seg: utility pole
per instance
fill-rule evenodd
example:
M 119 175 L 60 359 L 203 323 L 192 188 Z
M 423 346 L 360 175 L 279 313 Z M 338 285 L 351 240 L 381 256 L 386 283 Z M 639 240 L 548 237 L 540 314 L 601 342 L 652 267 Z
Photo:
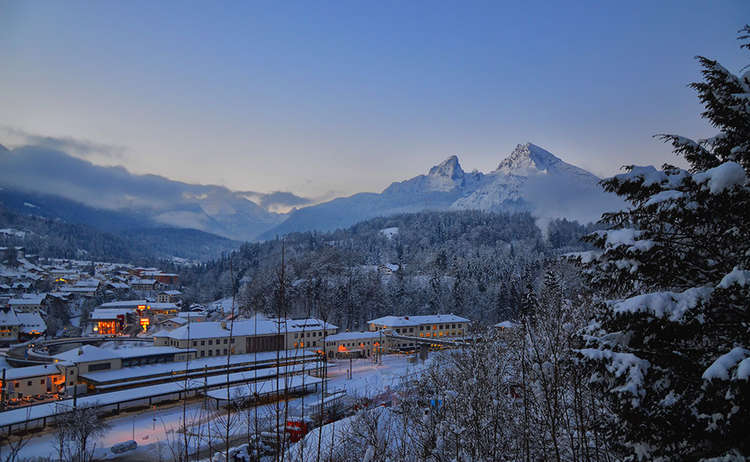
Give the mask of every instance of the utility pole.
M 5 410 L 6 402 L 5 398 L 6 392 L 6 370 L 4 367 L 2 370 L 2 388 L 0 388 L 0 409 L 1 407 L 4 411 Z

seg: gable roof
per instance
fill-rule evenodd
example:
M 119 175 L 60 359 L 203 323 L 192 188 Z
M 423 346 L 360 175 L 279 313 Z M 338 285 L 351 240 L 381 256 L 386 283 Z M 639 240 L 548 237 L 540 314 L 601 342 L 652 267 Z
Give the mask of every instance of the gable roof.
M 411 326 L 425 324 L 454 323 L 458 322 L 463 323 L 467 323 L 471 320 L 451 314 L 437 314 L 435 315 L 399 316 L 387 316 L 368 321 L 368 323 L 392 327 Z

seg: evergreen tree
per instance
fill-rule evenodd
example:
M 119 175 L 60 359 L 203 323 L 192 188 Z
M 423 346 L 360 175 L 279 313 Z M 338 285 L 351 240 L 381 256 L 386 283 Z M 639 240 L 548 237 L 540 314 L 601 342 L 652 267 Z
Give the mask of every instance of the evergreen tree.
M 582 336 L 587 346 L 579 351 L 583 361 L 596 369 L 592 377 L 610 396 L 612 407 L 622 421 L 622 437 L 634 460 L 744 460 L 750 453 L 750 384 L 750 214 L 750 71 L 738 78 L 714 60 L 698 56 L 704 81 L 692 84 L 706 110 L 701 115 L 720 131 L 715 137 L 696 141 L 675 135 L 660 135 L 691 165 L 688 171 L 667 164 L 661 168 L 629 166 L 626 173 L 604 181 L 604 188 L 625 198 L 632 207 L 603 217 L 607 230 L 595 232 L 586 239 L 598 249 L 579 256 L 589 283 L 605 301 L 600 304 L 595 318 Z M 750 48 L 750 27 L 741 30 L 742 48 Z

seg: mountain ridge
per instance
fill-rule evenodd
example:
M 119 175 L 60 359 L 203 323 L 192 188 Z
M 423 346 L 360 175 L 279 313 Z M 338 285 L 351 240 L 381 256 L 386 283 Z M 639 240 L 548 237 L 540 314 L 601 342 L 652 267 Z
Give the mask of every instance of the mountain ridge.
M 427 173 L 399 182 L 393 182 L 380 193 L 362 193 L 293 211 L 285 221 L 260 236 L 263 240 L 292 232 L 314 230 L 327 231 L 347 226 L 368 218 L 422 210 L 445 210 L 526 211 L 535 212 L 541 217 L 555 217 L 556 210 L 562 211 L 582 221 L 595 221 L 602 212 L 619 204 L 618 200 L 608 195 L 598 185 L 600 179 L 590 172 L 568 163 L 537 145 L 529 142 L 519 145 L 500 162 L 497 169 L 487 173 L 464 171 L 457 156 L 453 155 L 429 169 Z M 588 204 L 576 211 L 575 200 L 583 200 Z M 545 200 L 544 189 L 550 190 L 550 197 Z

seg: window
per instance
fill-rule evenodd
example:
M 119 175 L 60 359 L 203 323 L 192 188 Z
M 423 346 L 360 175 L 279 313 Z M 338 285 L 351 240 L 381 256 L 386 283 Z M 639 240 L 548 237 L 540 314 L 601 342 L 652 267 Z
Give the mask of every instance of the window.
M 227 345 L 226 344 L 228 343 L 228 339 L 224 339 L 223 344 Z
M 214 351 L 209 349 L 208 352 L 208 356 L 212 356 L 212 352 Z
M 224 350 L 223 348 L 223 354 L 226 355 L 227 355 L 227 351 L 229 351 L 225 348 Z
M 28 381 L 27 384 L 27 386 L 30 386 L 28 387 L 32 386 L 32 381 Z
M 420 324 L 419 329 L 421 331 L 425 330 L 424 329 L 424 326 L 421 326 Z
M 235 338 L 232 338 L 231 341 L 232 344 L 235 343 Z
M 42 379 L 41 381 L 40 379 L 40 384 L 43 385 L 46 383 L 44 379 Z
M 221 354 L 221 350 L 220 349 L 216 349 L 216 356 L 219 356 Z
M 295 340 L 296 339 L 298 338 L 298 334 L 296 332 L 294 335 Z
M 205 356 L 205 352 L 203 351 L 202 350 L 200 356 L 203 357 Z
M 88 367 L 88 371 L 91 372 L 91 371 L 106 370 L 111 368 L 111 365 L 108 361 L 107 363 L 93 364 L 89 365 Z
M 213 344 L 213 340 L 208 340 L 208 345 L 212 345 Z
M 193 341 L 192 344 L 192 346 L 197 346 L 197 342 L 195 341 Z
M 205 341 L 203 340 L 201 340 L 201 346 L 204 346 L 205 345 Z

